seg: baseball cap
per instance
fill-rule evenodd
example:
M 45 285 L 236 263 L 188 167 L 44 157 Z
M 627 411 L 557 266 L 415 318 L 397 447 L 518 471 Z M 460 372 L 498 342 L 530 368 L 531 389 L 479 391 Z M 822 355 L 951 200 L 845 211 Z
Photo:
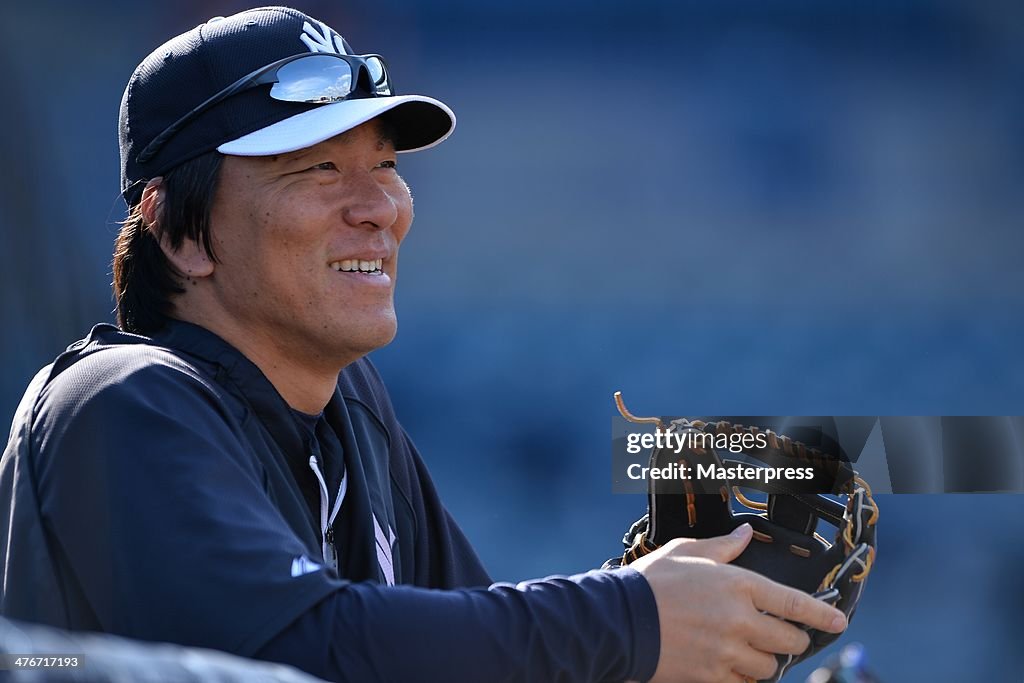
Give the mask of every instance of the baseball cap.
M 359 62 L 346 39 L 324 23 L 289 7 L 259 7 L 227 17 L 216 17 L 164 43 L 143 60 L 131 76 L 121 102 L 119 121 L 122 195 L 130 206 L 138 201 L 146 181 L 213 149 L 227 155 L 260 156 L 284 153 L 308 147 L 353 128 L 379 115 L 387 119 L 393 132 L 396 151 L 409 152 L 433 147 L 450 135 L 455 125 L 455 115 L 445 103 L 422 95 L 394 95 L 391 87 L 377 90 L 358 69 L 350 93 L 344 100 L 327 102 L 285 101 L 271 97 L 268 84 L 244 88 L 222 99 L 225 89 L 267 66 L 293 57 L 318 53 L 341 56 L 340 60 Z

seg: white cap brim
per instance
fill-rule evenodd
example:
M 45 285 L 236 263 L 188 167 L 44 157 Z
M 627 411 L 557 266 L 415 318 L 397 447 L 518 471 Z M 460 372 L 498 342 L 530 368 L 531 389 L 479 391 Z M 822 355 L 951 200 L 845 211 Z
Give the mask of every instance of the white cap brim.
M 291 152 L 306 148 L 345 132 L 386 112 L 391 112 L 388 117 L 396 129 L 396 152 L 411 152 L 430 148 L 445 140 L 454 130 L 456 120 L 453 111 L 445 104 L 435 99 L 418 94 L 348 100 L 321 106 L 293 116 L 218 146 L 217 151 L 223 154 L 238 156 L 263 156 Z

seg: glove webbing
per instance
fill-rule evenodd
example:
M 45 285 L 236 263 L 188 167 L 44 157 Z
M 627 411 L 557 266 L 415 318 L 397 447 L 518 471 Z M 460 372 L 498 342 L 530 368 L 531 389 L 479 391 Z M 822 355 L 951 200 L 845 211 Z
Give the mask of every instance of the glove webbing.
M 856 563 L 861 571 L 851 576 L 851 581 L 858 583 L 866 579 L 873 565 L 875 557 L 875 548 L 860 541 L 868 529 L 876 524 L 879 514 L 878 508 L 867 483 L 858 476 L 851 485 L 852 491 L 847 502 L 846 523 L 840 537 L 847 548 L 847 556 L 844 562 L 836 565 L 824 578 L 819 590 L 829 590 Z M 871 514 L 867 520 L 863 519 L 864 505 L 870 506 Z

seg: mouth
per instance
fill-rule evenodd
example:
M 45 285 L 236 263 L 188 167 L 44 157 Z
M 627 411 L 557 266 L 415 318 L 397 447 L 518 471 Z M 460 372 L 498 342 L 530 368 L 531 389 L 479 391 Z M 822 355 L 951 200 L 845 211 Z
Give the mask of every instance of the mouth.
M 382 264 L 383 259 L 378 258 L 372 260 L 350 259 L 346 259 L 330 262 L 329 267 L 338 272 L 343 272 L 360 273 L 370 275 L 383 275 Z

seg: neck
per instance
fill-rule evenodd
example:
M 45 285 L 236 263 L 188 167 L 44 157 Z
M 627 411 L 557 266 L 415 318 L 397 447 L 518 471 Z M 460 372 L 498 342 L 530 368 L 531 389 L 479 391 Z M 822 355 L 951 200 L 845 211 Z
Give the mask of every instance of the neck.
M 237 349 L 259 368 L 290 407 L 308 414 L 318 414 L 323 410 L 334 394 L 341 369 L 356 358 L 343 362 L 320 357 L 307 348 L 298 348 L 276 338 L 266 330 L 254 330 L 243 327 L 226 316 L 179 316 L 179 319 L 201 326 L 216 334 Z
M 297 362 L 296 356 L 279 347 L 270 347 L 252 343 L 253 339 L 243 336 L 236 339 L 223 337 L 258 367 L 288 404 L 292 408 L 311 415 L 321 413 L 335 392 L 341 367 L 317 367 L 310 364 Z

